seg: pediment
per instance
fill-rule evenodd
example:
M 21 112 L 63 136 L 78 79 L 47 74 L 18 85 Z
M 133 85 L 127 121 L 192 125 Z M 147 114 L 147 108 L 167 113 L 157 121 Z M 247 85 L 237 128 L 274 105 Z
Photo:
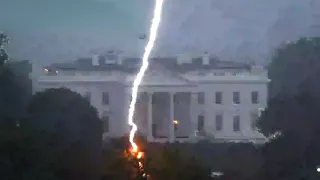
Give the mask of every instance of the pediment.
M 190 83 L 188 80 L 181 77 L 174 76 L 173 74 L 165 73 L 167 72 L 162 72 L 159 70 L 151 70 L 145 74 L 142 84 L 145 85 L 189 85 Z
M 141 85 L 148 86 L 190 86 L 195 84 L 191 82 L 189 80 L 182 77 L 174 73 L 169 72 L 165 70 L 165 71 L 157 69 L 149 69 L 145 74 L 141 83 Z M 133 77 L 129 80 L 133 81 Z

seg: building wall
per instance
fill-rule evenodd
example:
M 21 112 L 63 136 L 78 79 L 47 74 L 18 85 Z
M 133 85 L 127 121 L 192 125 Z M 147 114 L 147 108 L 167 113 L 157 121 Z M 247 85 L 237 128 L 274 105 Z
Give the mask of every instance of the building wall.
M 174 118 L 179 121 L 177 136 L 183 137 L 193 135 L 198 123 L 198 116 L 203 115 L 205 120 L 205 124 L 204 128 L 206 132 L 213 135 L 218 138 L 229 139 L 244 139 L 257 138 L 251 126 L 251 112 L 256 111 L 260 108 L 265 108 L 267 104 L 267 82 L 263 79 L 259 80 L 242 77 L 237 81 L 235 78 L 231 83 L 228 79 L 224 80 L 205 82 L 198 81 L 198 86 L 191 89 L 193 93 L 200 92 L 204 92 L 205 96 L 205 100 L 204 104 L 199 104 L 196 97 L 192 99 L 190 93 L 178 93 L 185 91 L 184 87 L 177 88 L 176 91 L 174 114 Z M 109 136 L 122 136 L 130 131 L 127 123 L 127 116 L 130 100 L 130 89 L 127 84 L 121 83 L 125 81 L 111 81 L 107 80 L 98 82 L 93 81 L 85 83 L 78 80 L 75 82 L 70 81 L 65 83 L 58 83 L 38 82 L 36 78 L 32 80 L 36 81 L 33 91 L 40 91 L 46 88 L 51 88 L 66 87 L 83 95 L 87 92 L 91 92 L 91 104 L 96 107 L 99 113 L 100 117 L 109 116 Z M 170 106 L 168 93 L 153 93 L 159 98 L 153 104 L 153 122 L 157 124 L 157 134 L 160 136 L 168 136 L 169 132 L 169 115 Z M 146 135 L 148 126 L 147 122 L 147 97 L 142 97 L 139 101 L 139 105 L 136 107 L 137 113 L 135 120 L 139 126 L 142 133 Z M 233 115 L 240 115 L 240 132 L 233 132 Z M 221 131 L 216 131 L 216 114 L 223 113 L 223 127 Z M 259 101 L 256 105 L 251 103 L 251 92 L 256 90 L 259 94 Z M 102 92 L 109 92 L 109 105 L 102 105 Z M 215 104 L 215 92 L 222 92 L 223 95 L 222 104 Z M 233 104 L 233 92 L 240 92 L 240 104 Z M 165 92 L 165 88 L 161 88 L 158 92 Z M 152 88 L 157 92 L 157 87 Z
M 205 129 L 207 132 L 214 133 L 216 137 L 227 138 L 233 139 L 235 136 L 240 138 L 243 136 L 252 134 L 251 123 L 251 112 L 255 111 L 259 108 L 265 108 L 267 104 L 267 83 L 248 83 L 234 84 L 221 83 L 219 84 L 205 84 L 201 85 L 199 90 L 201 89 L 205 94 L 205 105 L 198 105 L 194 111 L 197 115 L 203 114 L 205 117 Z M 218 113 L 223 113 L 223 127 L 221 131 L 217 132 L 216 129 L 216 123 L 215 118 Z M 240 115 L 240 132 L 233 132 L 233 115 Z M 259 101 L 256 105 L 251 103 L 251 92 L 256 90 L 259 94 Z M 215 104 L 215 92 L 222 92 L 223 96 L 222 104 Z M 240 92 L 240 104 L 233 104 L 233 92 Z

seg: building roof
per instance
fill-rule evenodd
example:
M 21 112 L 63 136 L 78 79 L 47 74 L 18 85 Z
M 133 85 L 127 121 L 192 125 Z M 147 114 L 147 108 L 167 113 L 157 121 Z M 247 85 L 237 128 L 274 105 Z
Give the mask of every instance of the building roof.
M 202 57 L 195 58 L 194 57 L 190 63 L 184 63 L 178 64 L 176 57 L 156 57 L 154 58 L 150 58 L 149 62 L 149 66 L 152 70 L 152 67 L 161 65 L 167 69 L 176 72 L 181 72 L 181 73 L 190 71 L 199 70 L 227 69 L 232 70 L 230 69 L 237 70 L 250 70 L 251 66 L 246 63 L 240 63 L 229 61 L 221 61 L 216 58 L 210 58 L 208 64 L 202 64 Z M 141 64 L 141 58 L 124 58 L 121 64 L 116 62 L 112 63 L 106 63 L 105 57 L 100 57 L 98 61 L 100 65 L 93 65 L 91 58 L 80 58 L 74 62 L 66 63 L 54 63 L 49 66 L 50 69 L 59 70 L 68 70 L 89 71 L 111 71 L 116 70 L 125 72 L 132 73 L 137 71 Z

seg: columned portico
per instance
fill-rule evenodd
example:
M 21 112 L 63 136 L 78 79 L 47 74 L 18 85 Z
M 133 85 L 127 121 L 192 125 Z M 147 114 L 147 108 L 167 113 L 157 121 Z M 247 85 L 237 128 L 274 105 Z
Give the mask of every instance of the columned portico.
M 146 133 L 146 137 L 149 142 L 168 142 L 172 143 L 178 138 L 186 138 L 193 135 L 196 130 L 196 115 L 192 110 L 196 104 L 196 94 L 191 92 L 181 92 L 170 91 L 168 92 L 143 92 L 148 96 L 145 102 L 146 108 L 145 114 L 147 125 L 139 127 L 144 128 L 142 127 L 148 128 L 141 131 Z M 182 98 L 183 93 L 191 97 L 185 97 L 188 99 L 189 105 L 185 106 L 184 103 L 180 104 L 174 101 L 179 101 L 179 96 Z M 178 124 L 175 124 L 179 127 L 176 130 L 174 122 L 175 118 L 178 118 Z M 178 114 L 174 114 L 176 110 L 178 110 Z M 161 102 L 157 101 L 160 97 Z M 189 115 L 180 115 L 186 113 Z M 181 94 L 177 97 L 177 93 Z M 180 135 L 175 133 L 180 132 Z M 177 103 L 178 107 L 174 104 Z M 164 100 L 165 104 L 162 104 Z M 139 118 L 137 121 L 141 121 Z M 153 103 L 153 99 L 155 100 Z M 159 102 L 160 104 L 156 103 Z

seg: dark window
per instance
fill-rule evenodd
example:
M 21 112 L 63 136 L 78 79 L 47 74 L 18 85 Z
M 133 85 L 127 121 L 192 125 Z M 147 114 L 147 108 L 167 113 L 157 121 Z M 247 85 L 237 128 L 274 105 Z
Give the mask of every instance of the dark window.
M 109 116 L 103 116 L 102 118 L 103 128 L 103 132 L 107 133 L 108 131 L 109 133 Z
M 253 91 L 252 93 L 251 91 L 251 100 L 252 104 L 257 104 L 259 100 L 259 95 L 257 91 Z
M 91 93 L 90 92 L 86 92 L 83 97 L 89 102 L 91 102 Z
M 108 105 L 109 103 L 109 93 L 107 92 L 102 92 L 102 101 L 103 105 Z
M 215 103 L 218 104 L 222 104 L 222 92 L 215 92 Z
M 178 98 L 179 99 L 177 94 L 173 94 L 173 98 L 174 104 L 179 104 Z
M 240 92 L 233 92 L 233 103 L 236 104 L 240 104 Z
M 240 131 L 240 116 L 239 115 L 235 115 L 233 118 L 233 131 L 237 132 Z
M 258 120 L 259 116 L 258 112 L 252 112 L 251 115 L 251 128 L 254 129 L 256 128 L 256 124 Z
M 205 124 L 204 120 L 205 120 L 203 115 L 199 115 L 198 118 L 197 130 L 199 131 L 203 131 L 204 129 L 204 122 Z
M 152 99 L 151 101 L 153 105 L 160 103 L 158 101 L 158 96 L 154 95 L 153 94 Z
M 157 130 L 157 125 L 156 124 L 152 124 L 152 135 L 155 139 L 157 136 L 157 132 L 156 134 Z
M 216 114 L 216 131 L 221 131 L 223 127 L 223 115 L 221 114 Z
M 198 92 L 198 104 L 204 104 L 205 100 L 205 97 L 204 92 Z

